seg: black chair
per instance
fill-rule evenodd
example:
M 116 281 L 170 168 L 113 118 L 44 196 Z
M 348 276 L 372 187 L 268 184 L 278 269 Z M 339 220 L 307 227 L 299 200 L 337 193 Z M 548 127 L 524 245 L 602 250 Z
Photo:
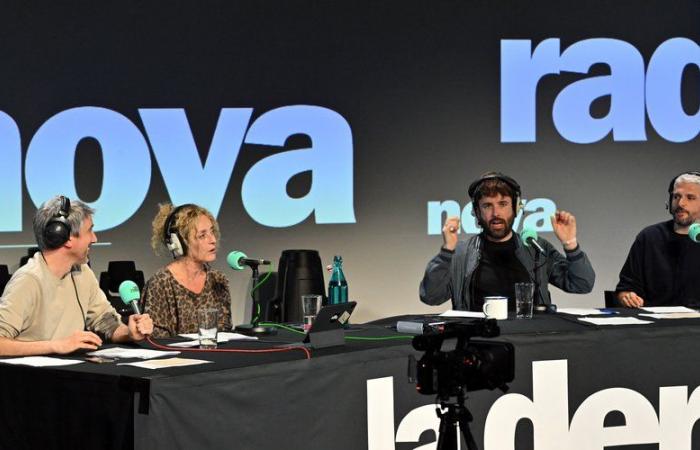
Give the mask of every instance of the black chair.
M 604 293 L 605 308 L 613 308 L 620 307 L 620 305 L 617 300 L 616 295 L 616 291 L 605 290 Z
M 128 317 L 132 312 L 131 308 L 123 303 L 119 295 L 119 286 L 123 281 L 130 280 L 134 282 L 138 286 L 140 291 L 142 291 L 145 283 L 143 271 L 136 270 L 135 261 L 110 261 L 106 272 L 101 272 L 99 282 L 100 288 L 105 294 L 112 305 L 123 317 Z
M 1 265 L 0 266 L 0 295 L 2 294 L 6 285 L 9 281 L 11 277 L 8 266 L 3 264 Z
M 29 259 L 33 257 L 35 253 L 39 251 L 39 247 L 29 247 L 27 250 L 27 255 L 23 256 L 20 258 L 19 267 L 21 267 L 27 263 Z

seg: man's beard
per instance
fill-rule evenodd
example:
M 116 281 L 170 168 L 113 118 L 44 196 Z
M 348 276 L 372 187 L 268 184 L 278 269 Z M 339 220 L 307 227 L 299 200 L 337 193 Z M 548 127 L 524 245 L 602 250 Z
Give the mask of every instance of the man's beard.
M 677 207 L 672 210 L 673 216 L 673 220 L 675 224 L 681 227 L 687 227 L 694 223 L 695 221 L 687 211 L 679 207 Z M 679 218 L 676 214 L 680 211 L 685 211 L 685 218 Z
M 506 225 L 502 228 L 497 230 L 493 230 L 483 219 L 479 218 L 478 220 L 479 224 L 483 231 L 486 236 L 494 240 L 501 240 L 507 236 L 511 232 L 515 217 L 512 217 L 510 220 L 506 219 L 491 219 L 491 225 L 495 222 L 502 223 Z

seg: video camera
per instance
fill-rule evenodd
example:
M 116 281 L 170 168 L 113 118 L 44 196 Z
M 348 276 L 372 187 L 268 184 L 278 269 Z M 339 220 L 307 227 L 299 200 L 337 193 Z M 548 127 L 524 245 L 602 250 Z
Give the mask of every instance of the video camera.
M 514 380 L 514 347 L 511 343 L 482 340 L 472 340 L 473 337 L 491 338 L 499 336 L 500 330 L 495 319 L 478 319 L 471 322 L 446 322 L 428 333 L 414 337 L 412 342 L 415 349 L 426 352 L 415 365 L 415 379 L 419 393 L 427 395 L 437 394 L 440 399 L 463 395 L 464 392 L 486 389 L 492 390 L 499 387 L 505 393 L 509 387 L 505 384 Z M 455 349 L 448 351 L 441 351 L 444 340 L 457 338 Z

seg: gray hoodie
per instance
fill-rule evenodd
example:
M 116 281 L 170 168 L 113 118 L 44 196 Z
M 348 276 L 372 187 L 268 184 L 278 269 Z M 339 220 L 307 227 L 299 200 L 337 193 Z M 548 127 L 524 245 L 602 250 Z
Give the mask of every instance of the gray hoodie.
M 428 264 L 419 291 L 421 301 L 430 305 L 439 305 L 451 298 L 453 309 L 460 310 L 472 310 L 472 302 L 473 292 L 472 279 L 480 260 L 483 235 L 473 235 L 468 241 L 459 241 L 454 251 L 442 249 Z M 540 282 L 539 294 L 535 294 L 535 301 L 539 303 L 538 299 L 547 304 L 552 303 L 548 288 L 548 282 L 569 293 L 587 293 L 592 290 L 595 279 L 595 273 L 586 254 L 577 246 L 572 252 L 566 251 L 566 257 L 560 253 L 546 240 L 538 237 L 537 242 L 543 247 L 544 253 L 538 264 L 538 278 Z M 534 283 L 535 277 L 536 258 L 535 250 L 524 246 L 520 240 L 516 239 L 516 256 L 523 265 Z

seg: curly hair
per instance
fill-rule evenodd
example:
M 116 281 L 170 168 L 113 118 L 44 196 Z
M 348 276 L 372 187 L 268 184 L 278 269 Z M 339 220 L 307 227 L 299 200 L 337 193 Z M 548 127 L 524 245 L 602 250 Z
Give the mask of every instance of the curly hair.
M 188 246 L 191 242 L 192 236 L 196 231 L 197 219 L 201 216 L 205 216 L 212 222 L 216 239 L 218 244 L 220 236 L 220 232 L 218 223 L 212 214 L 206 209 L 200 206 L 192 204 L 182 207 L 175 218 L 174 227 L 185 241 Z M 159 209 L 152 223 L 152 230 L 151 245 L 156 254 L 161 254 L 167 250 L 165 242 L 165 226 L 168 218 L 176 207 L 169 203 L 159 204 Z

